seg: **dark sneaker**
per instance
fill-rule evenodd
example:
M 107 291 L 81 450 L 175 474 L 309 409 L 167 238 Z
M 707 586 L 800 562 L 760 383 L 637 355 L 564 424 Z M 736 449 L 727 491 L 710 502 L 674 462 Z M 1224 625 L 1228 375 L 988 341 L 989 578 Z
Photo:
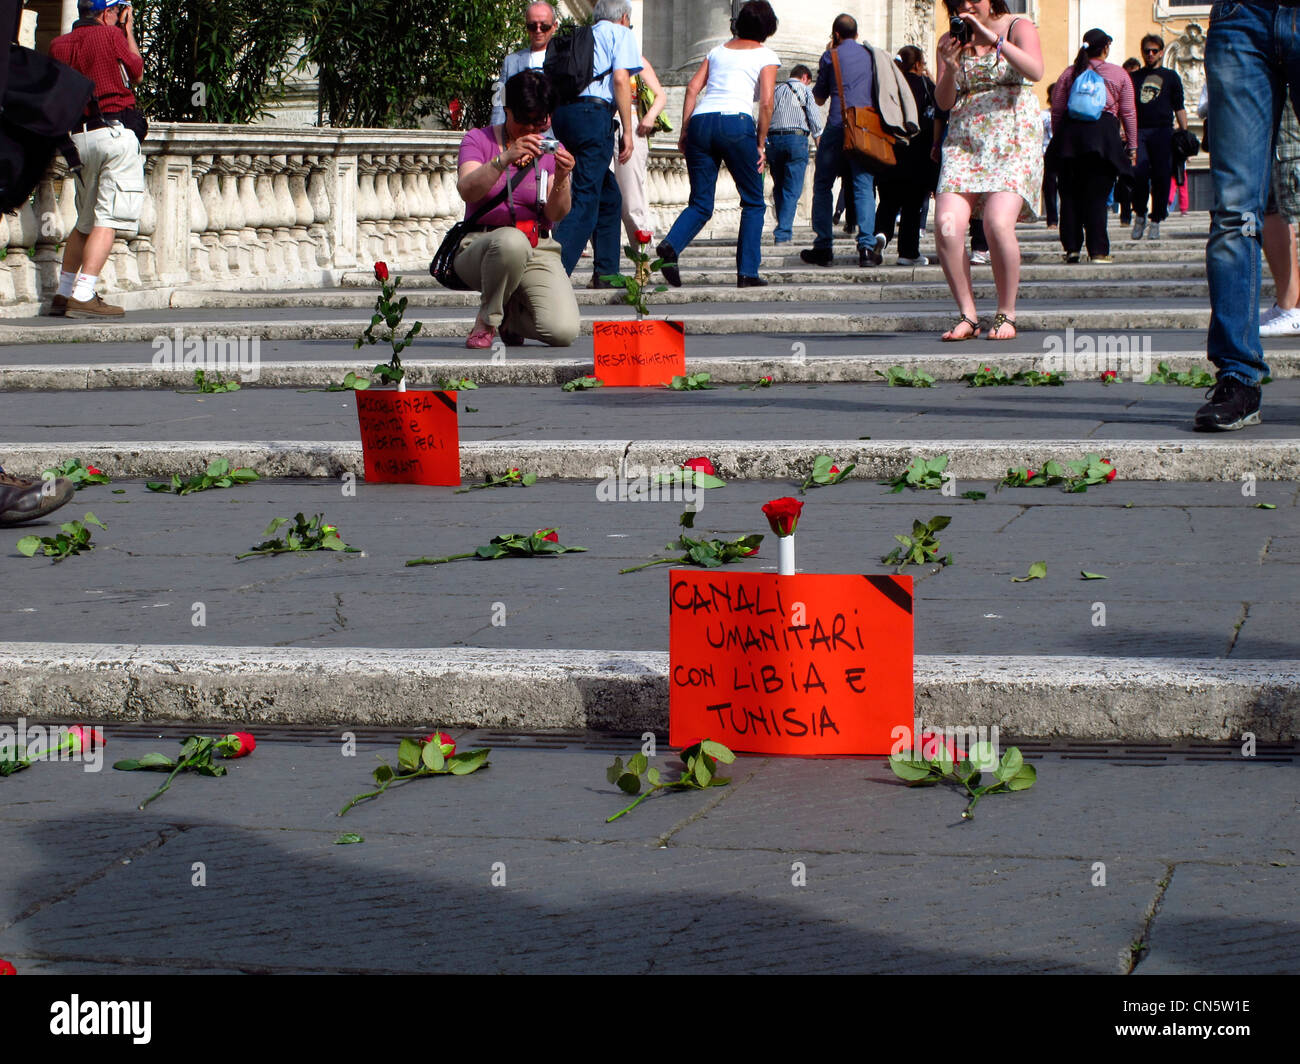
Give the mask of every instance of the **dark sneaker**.
M 883 251 L 886 241 L 882 234 L 877 233 L 875 247 L 859 249 L 859 267 L 878 266 L 883 263 Z
M 800 250 L 800 258 L 805 263 L 825 267 L 829 267 L 833 261 L 833 251 L 830 249 L 823 249 L 814 248 Z
M 56 317 L 65 316 L 68 302 L 68 297 L 56 294 L 52 298 L 47 317 L 48 316 Z
M 1198 431 L 1226 431 L 1235 430 L 1260 423 L 1261 387 L 1250 386 L 1233 377 L 1222 377 L 1206 395 L 1209 401 L 1196 412 L 1194 425 Z
M 681 287 L 681 281 L 678 263 L 678 256 L 676 250 L 665 241 L 657 245 L 656 254 L 662 261 L 661 271 L 666 282 L 673 287 Z
M 56 478 L 47 490 L 44 479 L 38 478 L 28 478 L 0 473 L 0 527 L 7 527 L 36 520 L 52 512 L 69 502 L 75 494 L 75 486 L 66 478 Z
M 67 300 L 65 317 L 90 318 L 121 317 L 124 313 L 123 308 L 107 304 L 97 293 L 91 300 L 81 301 L 69 296 Z
M 508 329 L 504 325 L 498 329 L 498 335 L 501 341 L 507 346 L 522 346 L 525 342 L 524 336 L 518 333 Z
M 737 288 L 762 287 L 768 286 L 769 282 L 762 278 L 755 276 L 738 275 Z

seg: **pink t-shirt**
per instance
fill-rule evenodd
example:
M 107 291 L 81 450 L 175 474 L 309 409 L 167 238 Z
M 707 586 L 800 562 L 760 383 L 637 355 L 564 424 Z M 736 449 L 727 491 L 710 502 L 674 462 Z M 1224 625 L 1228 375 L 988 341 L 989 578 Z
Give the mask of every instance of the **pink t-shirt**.
M 459 150 L 458 165 L 473 161 L 487 164 L 503 150 L 495 135 L 494 127 L 480 127 L 466 133 Z M 539 220 L 537 188 L 534 168 L 531 164 L 527 167 L 528 173 L 515 188 L 513 194 L 516 221 Z M 465 218 L 469 219 L 482 203 L 490 200 L 515 178 L 518 169 L 512 165 L 497 179 L 488 195 L 482 199 L 466 204 Z M 511 225 L 509 201 L 505 200 L 479 220 L 480 225 Z M 548 189 L 552 187 L 555 168 L 555 155 L 547 153 L 541 156 L 537 163 L 538 168 L 551 175 L 547 182 Z M 501 129 L 501 141 L 504 142 L 504 127 L 495 127 Z

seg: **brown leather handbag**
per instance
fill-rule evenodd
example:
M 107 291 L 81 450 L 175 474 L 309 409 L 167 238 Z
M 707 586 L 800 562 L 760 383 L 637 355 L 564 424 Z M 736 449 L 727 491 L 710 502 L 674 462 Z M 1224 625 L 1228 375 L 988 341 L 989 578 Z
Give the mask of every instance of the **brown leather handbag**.
M 831 53 L 842 111 L 844 138 L 844 150 L 858 154 L 871 172 L 877 174 L 887 171 L 896 166 L 895 137 L 885 129 L 878 112 L 872 107 L 846 107 L 837 47 Z

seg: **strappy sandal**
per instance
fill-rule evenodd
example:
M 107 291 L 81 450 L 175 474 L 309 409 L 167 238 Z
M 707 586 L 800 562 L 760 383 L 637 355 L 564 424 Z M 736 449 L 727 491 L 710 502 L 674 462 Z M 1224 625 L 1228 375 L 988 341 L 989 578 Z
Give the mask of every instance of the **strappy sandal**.
M 1015 339 L 1018 335 L 1015 321 L 1002 312 L 998 312 L 992 321 L 987 339 L 991 341 Z M 1012 337 L 996 337 L 993 335 L 1003 324 L 1012 326 L 1014 331 Z
M 949 331 L 950 334 L 958 328 L 963 322 L 970 325 L 972 329 L 971 333 L 965 336 L 953 336 L 951 335 L 941 336 L 941 342 L 959 342 L 979 337 L 981 334 L 981 327 L 978 321 L 973 320 L 963 314 Z

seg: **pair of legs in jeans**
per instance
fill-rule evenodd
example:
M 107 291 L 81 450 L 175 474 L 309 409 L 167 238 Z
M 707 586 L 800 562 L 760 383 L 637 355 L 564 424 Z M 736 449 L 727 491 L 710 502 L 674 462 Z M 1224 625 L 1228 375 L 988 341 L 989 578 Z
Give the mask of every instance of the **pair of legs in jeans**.
M 1293 99 L 1300 93 L 1300 9 L 1266 3 L 1226 1 L 1218 4 L 1207 38 L 1206 69 L 1209 94 L 1209 124 L 1214 132 L 1214 149 L 1210 159 L 1215 194 L 1206 258 L 1211 310 L 1207 342 L 1208 359 L 1217 367 L 1220 386 L 1229 378 L 1254 388 L 1268 372 L 1259 337 L 1259 299 L 1261 283 L 1261 231 L 1271 174 L 1274 142 L 1289 84 Z M 1210 428 L 1228 426 L 1203 424 L 1198 412 L 1198 426 Z
M 812 210 L 812 222 L 815 233 L 814 250 L 830 252 L 833 246 L 833 224 L 832 192 L 834 183 L 846 163 L 851 177 L 858 230 L 856 241 L 859 252 L 875 248 L 875 192 L 873 175 L 867 170 L 858 154 L 851 153 L 845 158 L 843 125 L 827 125 L 817 147 Z
M 803 133 L 781 133 L 768 135 L 766 154 L 773 181 L 773 196 L 776 219 L 774 238 L 775 243 L 789 243 L 792 239 L 792 227 L 799 199 L 802 194 L 809 155 L 809 136 Z
M 561 245 L 563 268 L 568 275 L 573 273 L 588 242 L 592 243 L 595 279 L 620 272 L 621 257 L 619 235 L 622 207 L 622 197 L 616 177 L 609 167 L 614 151 L 614 109 L 612 104 L 592 97 L 580 97 L 575 101 L 558 107 L 551 118 L 554 134 L 576 159 L 571 179 L 571 210 L 554 229 L 554 239 Z
M 691 189 L 688 205 L 677 218 L 664 241 L 679 256 L 712 218 L 719 167 L 725 163 L 740 195 L 741 215 L 737 247 L 737 270 L 739 277 L 757 278 L 761 259 L 761 237 L 765 211 L 758 161 L 757 131 L 753 118 L 747 114 L 704 113 L 691 116 L 687 129 L 684 154 L 687 165 Z

